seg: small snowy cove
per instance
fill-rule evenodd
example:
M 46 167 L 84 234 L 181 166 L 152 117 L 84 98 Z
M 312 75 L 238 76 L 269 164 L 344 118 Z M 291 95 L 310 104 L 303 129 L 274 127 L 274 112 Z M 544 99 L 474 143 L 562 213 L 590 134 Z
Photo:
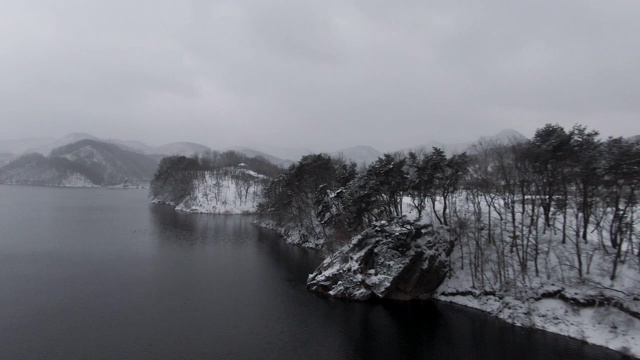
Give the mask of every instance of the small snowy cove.
M 441 228 L 440 233 L 456 244 L 449 258 L 450 269 L 446 278 L 433 295 L 433 299 L 457 304 L 480 310 L 514 325 L 544 330 L 615 350 L 627 355 L 640 358 L 640 267 L 637 257 L 631 256 L 619 264 L 618 277 L 610 281 L 610 263 L 612 254 L 602 251 L 600 240 L 582 244 L 586 272 L 581 279 L 576 275 L 575 244 L 571 240 L 560 246 L 559 234 L 553 229 L 539 229 L 541 241 L 539 245 L 540 262 L 537 277 L 532 274 L 522 275 L 516 268 L 516 255 L 504 247 L 493 252 L 478 253 L 473 247 L 473 239 L 461 239 L 454 226 Z M 196 181 L 193 194 L 179 204 L 168 203 L 181 211 L 214 214 L 246 214 L 255 212 L 260 199 L 261 188 L 258 183 L 242 184 L 232 177 L 220 177 L 210 172 Z M 291 244 L 322 250 L 328 238 L 309 236 L 307 232 L 291 228 L 278 228 L 268 220 L 259 225 L 278 231 Z M 460 214 L 472 213 L 472 207 L 482 205 L 471 203 L 461 194 L 454 202 Z M 410 197 L 403 199 L 403 212 L 406 219 L 417 219 L 417 213 Z M 362 274 L 364 283 L 370 283 L 372 287 L 380 286 L 380 273 Z M 423 224 L 434 224 L 436 220 L 432 212 L 427 209 L 416 223 Z M 502 281 L 514 283 L 511 287 L 496 287 L 495 276 L 512 276 Z M 495 224 L 508 224 L 488 208 L 484 211 Z M 504 225 L 493 237 L 508 236 L 508 225 Z M 486 275 L 479 281 L 477 272 L 480 262 Z M 510 265 L 513 269 L 497 269 L 497 263 Z M 154 198 L 152 202 L 167 203 L 160 198 Z M 260 178 L 259 174 L 251 173 L 254 178 Z M 244 168 L 235 172 L 248 172 Z M 576 225 L 569 222 L 568 227 Z

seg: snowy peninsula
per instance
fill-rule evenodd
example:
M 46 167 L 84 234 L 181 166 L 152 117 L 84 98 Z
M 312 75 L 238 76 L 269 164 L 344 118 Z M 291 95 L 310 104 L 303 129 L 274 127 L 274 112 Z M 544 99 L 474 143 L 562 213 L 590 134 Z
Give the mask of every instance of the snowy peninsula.
M 163 159 L 151 185 L 152 201 L 169 204 L 182 211 L 221 214 L 258 213 L 259 224 L 277 230 L 289 243 L 316 249 L 327 255 L 324 261 L 308 279 L 307 289 L 332 297 L 361 301 L 377 299 L 411 300 L 431 298 L 472 307 L 519 326 L 536 328 L 579 339 L 640 358 L 640 238 L 637 193 L 640 188 L 640 143 L 615 137 L 602 142 L 596 133 L 578 125 L 568 131 L 554 124 L 538 130 L 533 140 L 479 142 L 466 153 L 447 155 L 441 148 L 384 155 L 366 167 L 326 154 L 307 155 L 286 169 L 265 167 L 233 155 L 198 158 L 173 157 Z
M 598 133 L 576 124 L 571 130 L 550 124 L 538 130 L 532 140 L 479 142 L 466 153 L 448 155 L 438 147 L 426 152 L 386 154 L 363 170 L 341 159 L 319 154 L 306 156 L 288 169 L 265 189 L 260 215 L 263 223 L 277 230 L 291 243 L 319 249 L 327 254 L 326 261 L 308 278 L 308 288 L 329 296 L 353 300 L 434 298 L 482 310 L 516 325 L 541 329 L 582 340 L 640 358 L 640 220 L 637 197 L 640 186 L 640 142 L 622 138 L 599 139 Z M 433 234 L 406 235 L 426 226 L 434 230 Z

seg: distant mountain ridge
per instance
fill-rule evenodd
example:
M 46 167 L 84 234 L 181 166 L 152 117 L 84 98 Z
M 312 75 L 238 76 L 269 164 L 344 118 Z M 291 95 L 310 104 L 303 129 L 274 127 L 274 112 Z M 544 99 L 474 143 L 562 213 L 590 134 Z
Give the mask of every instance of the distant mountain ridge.
M 201 154 L 212 150 L 209 146 L 190 142 L 175 142 L 159 146 L 151 146 L 135 140 L 100 139 L 90 134 L 78 132 L 69 134 L 59 139 L 45 138 L 34 138 L 18 140 L 0 140 L 0 167 L 17 158 L 26 149 L 47 156 L 55 149 L 84 140 L 89 140 L 116 145 L 124 150 L 149 156 L 157 163 L 164 157 L 178 155 L 190 157 L 196 154 Z M 274 146 L 256 145 L 254 146 L 235 147 L 229 148 L 251 157 L 260 156 L 281 167 L 287 167 L 306 155 L 314 153 L 310 148 L 286 148 Z M 327 153 L 332 156 L 341 156 L 346 160 L 353 161 L 359 164 L 368 164 L 376 160 L 383 153 L 372 147 L 365 144 Z M 474 143 L 444 143 L 436 141 L 431 141 L 415 147 L 403 149 L 398 151 L 420 150 L 429 151 L 434 147 L 442 148 L 449 155 L 466 151 L 470 151 L 470 146 Z M 478 141 L 493 142 L 502 142 L 523 141 L 527 139 L 523 134 L 511 129 L 500 131 L 497 135 L 481 137 Z
M 99 141 L 98 137 L 85 133 L 71 133 L 67 135 L 50 143 L 34 148 L 27 150 L 29 152 L 39 153 L 45 156 L 48 156 L 52 150 L 75 142 L 88 139 L 91 140 Z
M 492 136 L 486 136 L 480 137 L 478 141 L 484 141 L 501 143 L 505 144 L 512 143 L 516 143 L 526 141 L 529 139 L 519 132 L 515 130 L 511 129 L 505 129 L 496 134 Z
M 384 154 L 371 146 L 360 145 L 330 153 L 331 156 L 336 157 L 342 157 L 347 160 L 352 161 L 358 164 L 369 164 L 377 160 L 377 159 Z
M 308 155 L 314 153 L 313 149 L 305 148 L 285 148 L 276 146 L 260 145 L 250 145 L 245 147 L 235 148 L 230 149 L 249 149 L 263 153 L 274 157 L 280 159 L 295 162 L 299 161 L 303 156 Z
M 135 184 L 147 182 L 152 178 L 157 166 L 157 162 L 153 157 L 123 149 L 117 145 L 90 139 L 85 139 L 53 149 L 48 157 L 38 153 L 26 154 L 0 168 L 0 183 L 54 186 L 110 186 L 126 184 Z
M 30 150 L 44 146 L 50 143 L 52 143 L 57 140 L 53 138 L 26 138 L 22 139 L 0 139 L 0 153 L 7 154 L 21 154 L 27 152 L 33 152 Z
M 200 144 L 188 142 L 174 142 L 154 148 L 152 154 L 170 155 L 193 156 L 191 155 L 202 153 L 206 151 L 212 151 L 209 147 Z
M 48 186 L 69 186 L 90 187 L 97 186 L 94 182 L 97 178 L 92 179 L 94 174 L 90 171 L 82 166 L 64 158 L 49 158 L 37 153 L 31 153 L 22 156 L 0 168 L 0 183 L 5 184 L 37 185 Z
M 285 168 L 293 164 L 294 161 L 287 159 L 281 159 L 272 155 L 268 154 L 264 152 L 248 148 L 240 147 L 232 148 L 232 150 L 239 152 L 247 156 L 252 157 L 261 157 L 278 166 Z
M 10 154 L 15 157 L 27 153 L 37 153 L 48 156 L 52 150 L 57 148 L 83 140 L 93 140 L 102 142 L 115 144 L 127 150 L 148 155 L 158 155 L 171 156 L 176 155 L 191 156 L 211 149 L 205 145 L 189 142 L 175 142 L 155 147 L 133 140 L 105 139 L 101 139 L 92 135 L 87 133 L 78 132 L 76 133 L 71 133 L 59 139 L 51 138 L 33 138 L 14 140 L 0 140 L 0 153 L 5 154 Z
M 432 141 L 418 146 L 411 149 L 405 149 L 401 151 L 416 150 L 431 151 L 434 146 L 441 149 L 449 156 L 457 153 L 468 152 L 472 151 L 472 146 L 480 142 L 504 144 L 526 141 L 529 139 L 528 138 L 516 130 L 510 129 L 505 129 L 494 135 L 490 136 L 483 136 L 474 142 L 460 143 L 447 144 L 436 141 Z

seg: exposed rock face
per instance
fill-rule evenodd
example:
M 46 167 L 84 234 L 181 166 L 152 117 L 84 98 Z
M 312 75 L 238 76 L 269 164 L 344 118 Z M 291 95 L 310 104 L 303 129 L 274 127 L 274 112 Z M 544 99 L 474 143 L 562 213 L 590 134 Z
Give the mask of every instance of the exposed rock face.
M 307 288 L 312 291 L 321 293 L 334 297 L 362 301 L 373 299 L 389 299 L 404 300 L 429 298 L 445 278 L 449 270 L 448 257 L 453 249 L 453 242 L 447 240 L 430 225 L 414 225 L 410 223 L 391 223 L 381 222 L 352 239 L 350 243 L 328 257 L 308 279 Z

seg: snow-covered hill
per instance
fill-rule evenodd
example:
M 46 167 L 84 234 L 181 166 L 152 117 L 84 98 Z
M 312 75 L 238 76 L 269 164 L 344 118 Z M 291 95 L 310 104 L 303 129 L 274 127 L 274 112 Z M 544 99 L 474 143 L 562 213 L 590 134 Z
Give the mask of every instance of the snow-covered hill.
M 53 149 L 48 157 L 35 153 L 24 155 L 0 168 L 0 183 L 13 184 L 23 184 L 53 186 L 111 186 L 123 184 L 133 184 L 149 182 L 155 171 L 157 163 L 152 157 L 122 149 L 116 145 L 89 139 L 86 139 Z
M 157 165 L 156 161 L 150 157 L 139 153 L 129 151 L 122 149 L 116 145 L 87 139 L 55 149 L 51 151 L 51 156 L 65 158 L 75 163 L 80 164 L 93 172 L 98 174 L 102 180 L 99 185 L 114 185 L 122 183 L 126 180 L 136 182 L 145 182 L 151 180 Z
M 4 166 L 0 168 L 0 184 L 7 184 L 37 185 L 50 186 L 89 187 L 95 187 L 97 180 L 91 179 L 92 175 L 87 173 L 66 158 L 49 158 L 37 153 L 24 155 Z
M 195 172 L 189 176 L 191 182 L 188 194 L 178 202 L 174 201 L 174 194 L 170 193 L 172 188 L 167 187 L 151 200 L 152 202 L 166 204 L 173 206 L 179 211 L 215 214 L 240 214 L 255 213 L 257 205 L 261 198 L 262 190 L 266 183 L 266 177 L 253 171 L 237 167 L 230 167 L 216 170 Z

